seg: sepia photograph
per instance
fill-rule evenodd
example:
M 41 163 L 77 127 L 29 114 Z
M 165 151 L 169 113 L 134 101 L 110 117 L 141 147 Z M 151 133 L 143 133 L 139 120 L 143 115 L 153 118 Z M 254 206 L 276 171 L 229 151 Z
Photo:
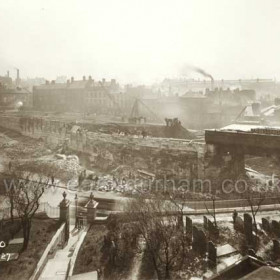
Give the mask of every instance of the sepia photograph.
M 0 0 L 0 280 L 280 280 L 280 1 L 273 0 L 25 0 Z

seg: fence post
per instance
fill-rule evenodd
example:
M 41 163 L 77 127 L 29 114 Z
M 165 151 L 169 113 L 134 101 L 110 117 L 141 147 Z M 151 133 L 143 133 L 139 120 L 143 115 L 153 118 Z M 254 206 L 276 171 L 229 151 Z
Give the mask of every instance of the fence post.
M 60 203 L 59 205 L 60 209 L 60 213 L 59 220 L 61 224 L 64 223 L 65 223 L 65 238 L 64 243 L 67 243 L 69 238 L 69 204 L 70 204 L 68 199 L 66 199 L 67 194 L 66 193 L 64 190 L 63 195 L 63 199 Z
M 87 208 L 87 222 L 88 224 L 91 223 L 95 220 L 96 216 L 96 212 L 98 204 L 98 202 L 94 200 L 94 197 L 92 192 L 90 195 L 90 199 L 88 203 L 84 206 Z

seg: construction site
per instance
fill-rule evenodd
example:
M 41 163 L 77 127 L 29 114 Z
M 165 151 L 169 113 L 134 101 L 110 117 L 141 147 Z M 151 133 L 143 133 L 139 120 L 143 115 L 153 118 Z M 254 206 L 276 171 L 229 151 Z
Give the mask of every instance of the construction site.
M 276 280 L 280 279 L 280 78 L 278 55 L 280 42 L 278 37 L 280 18 L 278 3 L 272 0 L 242 1 L 201 0 L 129 1 L 62 0 L 58 1 L 29 0 L 24 2 L 11 0 L 0 2 L 1 49 L 0 62 L 0 280 Z
M 247 273 L 266 267 L 266 262 L 272 262 L 277 267 L 277 218 L 279 214 L 278 175 L 277 139 L 270 136 L 277 133 L 276 128 L 268 133 L 266 139 L 260 125 L 250 126 L 242 112 L 243 124 L 230 125 L 221 129 L 195 130 L 185 129 L 178 118 L 166 118 L 160 123 L 147 122 L 149 116 L 160 119 L 147 106 L 137 99 L 132 105 L 131 112 L 127 121 L 114 115 L 110 117 L 103 114 L 34 111 L 6 107 L 2 112 L 0 120 L 1 134 L 1 176 L 3 181 L 1 194 L 3 239 L 9 244 L 2 253 L 2 258 L 10 260 L 1 264 L 1 270 L 6 279 L 15 279 L 21 272 L 21 266 L 11 272 L 11 257 L 16 263 L 27 258 L 20 245 L 23 240 L 20 228 L 10 235 L 6 236 L 7 229 L 13 228 L 9 221 L 11 217 L 11 201 L 8 194 L 20 182 L 31 184 L 42 184 L 44 188 L 33 223 L 37 232 L 41 220 L 46 222 L 47 234 L 42 233 L 49 247 L 41 249 L 49 252 L 47 258 L 42 255 L 42 263 L 31 260 L 24 279 L 61 279 L 83 277 L 95 277 L 99 279 L 153 279 L 159 272 L 148 266 L 150 255 L 146 241 L 130 227 L 129 217 L 123 216 L 132 211 L 132 219 L 137 219 L 138 212 L 133 214 L 135 210 L 127 207 L 131 200 L 138 204 L 144 198 L 156 202 L 160 198 L 160 205 L 152 211 L 157 211 L 177 228 L 176 237 L 186 236 L 186 251 L 179 253 L 186 254 L 190 260 L 197 260 L 191 265 L 184 264 L 179 269 L 172 265 L 169 273 L 181 279 L 195 279 L 201 277 L 212 279 L 231 279 L 227 278 L 217 278 L 220 273 L 239 275 L 241 269 L 234 264 L 238 262 L 250 263 Z M 267 235 L 246 235 L 245 226 L 253 215 L 252 226 L 259 224 L 263 232 L 270 230 Z M 51 221 L 57 221 L 61 224 L 52 240 L 48 239 L 52 232 Z M 132 242 L 131 251 L 121 247 L 115 253 L 112 242 L 124 247 L 125 242 Z M 92 245 L 95 250 L 105 250 L 102 254 L 90 255 Z M 36 234 L 31 232 L 32 244 L 28 251 L 32 252 Z M 140 115 L 140 106 L 146 108 L 146 117 Z M 242 189 L 244 181 L 249 186 L 250 191 Z M 126 235 L 120 239 L 115 232 L 121 232 Z M 269 223 L 269 229 L 264 229 L 261 223 Z M 14 208 L 13 213 L 17 221 L 17 212 Z M 126 258 L 127 266 L 120 265 Z M 264 195 L 260 190 L 268 187 Z M 196 245 L 196 237 L 201 245 Z M 206 253 L 208 260 L 203 259 Z

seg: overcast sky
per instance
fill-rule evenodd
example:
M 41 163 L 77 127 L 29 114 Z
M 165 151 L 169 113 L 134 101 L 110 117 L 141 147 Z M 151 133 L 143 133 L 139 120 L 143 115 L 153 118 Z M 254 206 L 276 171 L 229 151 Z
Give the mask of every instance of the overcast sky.
M 161 80 L 165 77 L 175 77 L 183 74 L 181 70 L 184 65 L 193 65 L 208 71 L 215 79 L 240 78 L 275 78 L 280 80 L 280 0 L 207 0 L 203 1 L 195 0 L 138 0 L 81 0 L 77 1 L 63 0 L 11 0 L 7 1 L 1 0 L 0 5 L 0 31 L 1 36 L 0 53 L 0 75 L 4 75 L 8 69 L 15 76 L 14 67 L 20 68 L 22 77 L 33 77 L 37 76 L 52 79 L 60 75 L 74 76 L 80 78 L 84 75 L 92 75 L 94 79 L 115 78 L 123 82 L 133 82 L 146 83 Z M 187 77 L 194 77 L 192 73 L 186 71 Z

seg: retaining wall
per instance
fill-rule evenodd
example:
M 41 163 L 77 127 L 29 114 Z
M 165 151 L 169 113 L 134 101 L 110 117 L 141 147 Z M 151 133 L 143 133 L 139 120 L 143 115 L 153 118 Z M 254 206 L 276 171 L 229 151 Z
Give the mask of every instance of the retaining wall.
M 65 223 L 63 223 L 57 231 L 55 235 L 53 237 L 51 241 L 48 245 L 38 263 L 37 264 L 36 268 L 33 273 L 29 280 L 38 280 L 48 260 L 50 255 L 54 255 L 54 254 L 59 247 L 64 245 L 65 235 L 65 231 L 67 227 L 65 227 Z
M 131 136 L 112 135 L 103 133 L 90 132 L 82 129 L 72 124 L 47 118 L 35 118 L 12 115 L 8 116 L 3 115 L 0 119 L 0 126 L 17 131 L 24 135 L 35 138 L 42 139 L 48 143 L 59 145 L 69 148 L 75 152 L 87 154 L 87 158 L 92 168 L 98 168 L 107 171 L 115 168 L 121 165 L 129 166 L 135 169 L 145 170 L 156 175 L 168 175 L 186 179 L 195 178 L 199 177 L 199 166 L 204 154 L 204 143 L 197 143 L 187 140 L 163 138 L 139 138 Z

